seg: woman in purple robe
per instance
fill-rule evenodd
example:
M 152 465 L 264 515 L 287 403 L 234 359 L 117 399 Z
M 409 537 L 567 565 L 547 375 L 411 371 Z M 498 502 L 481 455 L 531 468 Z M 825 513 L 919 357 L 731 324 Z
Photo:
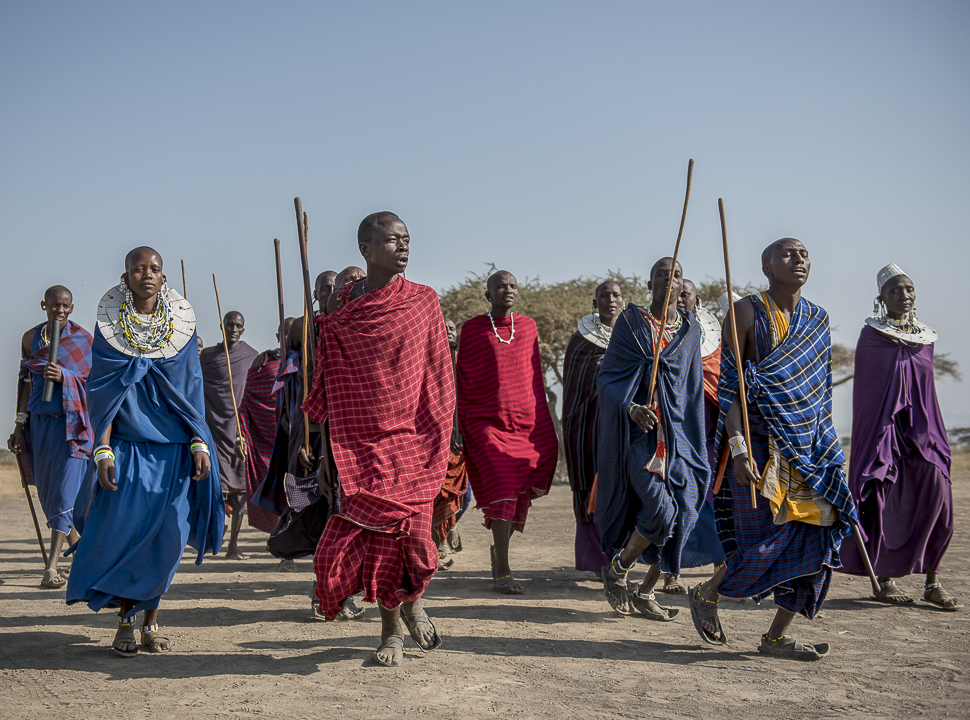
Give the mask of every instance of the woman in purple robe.
M 923 599 L 945 610 L 957 610 L 963 606 L 942 587 L 937 572 L 953 534 L 954 522 L 950 473 L 951 453 L 935 389 L 933 359 L 936 332 L 915 318 L 915 286 L 896 264 L 889 264 L 876 275 L 879 288 L 875 316 L 867 319 L 856 348 L 853 399 L 852 451 L 849 466 L 849 485 L 858 507 L 867 551 L 882 588 L 874 599 L 891 604 L 909 604 L 915 601 L 892 579 L 916 573 L 927 575 Z M 868 574 L 855 543 L 842 543 L 842 572 L 855 575 Z

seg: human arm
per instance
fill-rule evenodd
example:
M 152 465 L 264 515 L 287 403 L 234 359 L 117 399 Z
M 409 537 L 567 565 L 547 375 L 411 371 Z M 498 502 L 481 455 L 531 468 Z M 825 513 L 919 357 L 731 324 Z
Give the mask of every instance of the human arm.
M 201 437 L 195 436 L 190 442 L 190 449 L 193 461 L 193 473 L 191 477 L 192 481 L 200 481 L 208 478 L 211 470 L 211 464 L 208 447 Z
M 26 449 L 23 432 L 28 416 L 27 408 L 31 392 L 31 373 L 25 372 L 22 377 L 18 378 L 16 409 L 17 417 L 14 430 L 8 439 L 8 450 L 16 454 L 23 453 Z M 32 341 L 34 331 L 30 330 L 22 337 L 22 359 L 28 358 L 30 352 L 30 345 Z
M 100 486 L 106 490 L 115 491 L 117 490 L 115 465 L 113 452 L 111 452 L 110 444 L 111 432 L 111 425 L 109 424 L 98 445 L 95 449 L 94 458 L 96 463 L 98 480 Z M 105 448 L 106 452 L 102 452 Z
M 751 465 L 750 450 L 747 446 L 745 435 L 741 402 L 746 402 L 746 398 L 735 397 L 725 417 L 725 440 L 731 448 L 735 477 L 741 484 L 756 485 L 758 479 Z M 754 308 L 749 301 L 739 300 L 734 305 L 738 347 L 738 355 L 736 359 L 739 375 L 744 372 L 744 360 L 749 359 L 754 360 L 753 352 Z M 730 348 L 733 354 L 733 341 L 730 322 L 725 322 L 722 334 L 722 348 Z

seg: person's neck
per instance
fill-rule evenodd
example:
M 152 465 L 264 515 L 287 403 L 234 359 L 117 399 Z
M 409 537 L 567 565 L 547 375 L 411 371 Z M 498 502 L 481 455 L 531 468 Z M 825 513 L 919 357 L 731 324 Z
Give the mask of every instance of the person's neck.
M 512 313 L 512 308 L 497 308 L 493 306 L 490 311 L 490 313 L 493 318 L 504 317 L 510 316 Z
M 374 268 L 368 265 L 366 278 L 364 284 L 364 294 L 384 287 L 395 281 L 400 273 L 396 272 L 389 272 L 385 270 Z
M 146 298 L 134 297 L 135 312 L 144 315 L 149 315 L 153 313 L 156 308 L 156 304 L 159 296 L 156 294 Z
M 767 292 L 778 308 L 789 315 L 792 313 L 800 300 L 800 287 L 794 287 L 777 284 L 770 284 Z
M 232 351 L 237 344 L 241 341 L 239 340 L 233 341 L 229 341 L 227 340 L 225 344 L 228 350 Z
M 898 314 L 891 312 L 887 311 L 887 316 L 891 319 L 898 322 L 903 320 L 907 318 L 907 314 L 901 314 L 903 313 Z
M 614 327 L 618 315 L 614 315 L 608 318 L 604 318 L 601 314 L 598 314 L 600 324 L 606 327 Z
M 666 322 L 668 326 L 676 321 L 678 314 L 676 303 L 672 303 L 667 307 L 666 316 Z M 650 310 L 654 317 L 659 320 L 663 311 L 663 300 L 658 298 L 651 303 Z

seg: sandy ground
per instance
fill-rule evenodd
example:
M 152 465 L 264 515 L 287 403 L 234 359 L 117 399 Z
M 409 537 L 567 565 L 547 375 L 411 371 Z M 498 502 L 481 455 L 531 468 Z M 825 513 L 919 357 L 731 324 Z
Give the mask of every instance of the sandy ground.
M 19 480 L 7 465 L 0 475 L 0 715 L 5 718 L 204 717 L 259 715 L 288 718 L 497 717 L 831 718 L 970 717 L 970 612 L 945 613 L 923 603 L 901 609 L 867 601 L 868 580 L 837 575 L 823 613 L 813 622 L 797 621 L 797 637 L 833 644 L 833 655 L 814 665 L 766 659 L 755 650 L 775 607 L 726 601 L 721 616 L 731 641 L 723 649 L 702 645 L 692 626 L 683 596 L 666 602 L 684 609 L 678 621 L 667 624 L 617 616 L 609 609 L 593 576 L 572 570 L 573 521 L 568 487 L 560 485 L 535 505 L 525 534 L 513 544 L 513 560 L 528 592 L 516 598 L 491 592 L 487 557 L 488 535 L 472 510 L 461 523 L 465 547 L 451 571 L 439 572 L 426 595 L 427 606 L 445 640 L 441 649 L 423 656 L 410 641 L 402 667 L 388 670 L 371 665 L 380 627 L 376 607 L 370 606 L 359 621 L 323 623 L 310 619 L 311 564 L 304 560 L 298 573 L 278 573 L 277 564 L 263 549 L 264 535 L 247 527 L 241 544 L 253 559 L 238 562 L 211 558 L 198 568 L 187 554 L 159 616 L 177 644 L 171 654 L 121 659 L 108 649 L 117 623 L 114 613 L 65 606 L 62 591 L 40 589 L 41 562 Z M 958 530 L 941 569 L 947 587 L 970 601 L 970 458 L 959 458 L 953 480 Z M 901 583 L 916 593 L 922 578 L 908 578 Z M 692 585 L 710 569 L 686 572 Z

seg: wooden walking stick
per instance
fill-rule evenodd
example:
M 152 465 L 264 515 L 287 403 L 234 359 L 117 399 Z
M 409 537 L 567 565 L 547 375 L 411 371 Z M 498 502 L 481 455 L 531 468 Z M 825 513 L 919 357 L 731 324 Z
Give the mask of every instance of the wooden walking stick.
M 653 362 L 648 390 L 648 396 L 651 406 L 653 401 L 659 362 L 659 357 L 663 347 L 663 339 L 666 327 L 667 317 L 674 276 L 676 272 L 677 260 L 686 218 L 690 194 L 694 159 L 689 159 L 686 192 L 681 221 L 674 252 L 671 273 L 668 279 L 658 337 L 655 343 Z
M 183 285 L 183 297 L 187 299 L 187 291 L 186 276 L 184 258 L 181 261 L 181 266 Z
M 61 332 L 61 321 L 55 318 L 50 324 L 49 353 L 48 364 L 56 364 L 58 359 L 59 351 L 59 340 Z M 51 379 L 46 379 L 43 392 L 42 398 L 44 402 L 51 402 L 53 396 L 55 381 Z
M 213 272 L 213 282 L 217 303 L 217 308 L 220 319 L 220 328 L 222 332 L 230 386 L 230 391 L 236 423 L 236 434 L 242 448 L 243 456 L 245 456 L 246 452 L 245 442 L 242 437 L 237 404 L 235 396 L 227 338 L 222 315 L 221 306 L 215 274 Z
M 875 573 L 866 549 L 858 523 L 855 520 L 849 519 L 857 545 L 864 564 L 866 568 L 874 594 L 878 597 L 882 589 Z
M 753 455 L 747 407 L 744 374 L 743 360 L 740 355 L 735 314 L 729 256 L 729 252 L 723 199 L 719 198 L 718 203 L 722 234 L 725 269 L 726 289 L 729 305 L 729 310 L 727 320 L 730 331 L 731 343 L 737 366 L 739 379 L 738 399 L 741 408 L 744 438 L 748 449 L 747 454 L 756 477 L 758 473 L 757 465 Z M 757 508 L 757 494 L 755 485 L 750 485 L 750 496 L 752 508 Z
M 301 198 L 296 197 L 294 201 L 297 218 L 298 231 L 304 287 L 304 318 L 302 343 L 303 349 L 301 354 L 302 360 L 302 369 L 304 382 L 303 403 L 307 399 L 309 391 L 308 364 L 313 360 L 315 353 L 315 343 L 308 342 L 308 337 L 315 337 L 315 333 L 311 336 L 309 332 L 309 325 L 312 321 L 312 297 L 309 272 L 307 240 L 308 228 L 308 214 L 303 212 Z M 308 459 L 310 455 L 310 443 L 309 416 L 304 412 L 305 444 L 305 451 Z
M 274 243 L 278 292 L 279 318 L 279 330 L 280 352 L 281 363 L 285 365 L 286 359 L 285 347 L 286 349 L 284 302 L 282 272 L 281 267 L 280 240 L 275 238 Z
M 35 531 L 42 555 L 45 567 L 48 565 L 48 557 L 46 548 L 39 525 L 38 519 L 32 497 L 29 490 L 29 485 L 24 472 L 19 453 L 14 453 L 16 457 L 18 467 L 32 518 Z

